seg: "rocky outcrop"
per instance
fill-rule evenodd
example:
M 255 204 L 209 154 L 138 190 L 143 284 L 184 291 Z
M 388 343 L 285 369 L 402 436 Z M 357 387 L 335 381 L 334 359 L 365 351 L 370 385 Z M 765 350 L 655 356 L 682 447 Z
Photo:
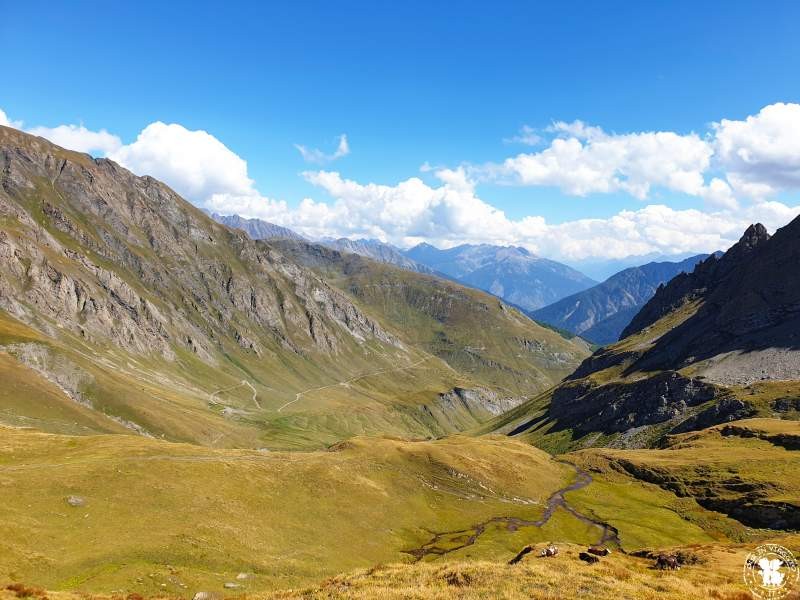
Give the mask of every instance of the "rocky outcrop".
M 457 387 L 449 392 L 439 395 L 438 405 L 446 411 L 464 410 L 479 417 L 482 421 L 487 414 L 494 416 L 504 413 L 522 403 L 526 399 L 520 397 L 502 396 L 491 390 L 483 388 L 468 389 Z
M 691 415 L 690 409 L 725 395 L 724 391 L 699 380 L 685 377 L 675 372 L 666 372 L 651 377 L 631 382 L 615 382 L 604 385 L 598 385 L 588 379 L 581 380 L 559 386 L 553 393 L 547 417 L 557 422 L 557 429 L 571 429 L 579 435 L 600 431 L 607 434 L 620 433 L 639 427 L 669 422 L 680 423 Z
M 343 344 L 371 339 L 400 348 L 399 342 L 339 292 L 310 271 L 295 264 L 270 247 L 249 239 L 243 232 L 217 225 L 163 184 L 149 177 L 137 177 L 110 161 L 70 152 L 8 128 L 0 129 L 0 210 L 12 220 L 0 233 L 0 307 L 29 324 L 46 327 L 55 323 L 86 339 L 104 340 L 133 353 L 158 353 L 163 359 L 174 360 L 176 350 L 185 349 L 212 363 L 226 341 L 254 350 L 275 345 L 297 353 L 338 353 Z
M 655 484 L 682 497 L 691 497 L 706 509 L 726 514 L 746 525 L 752 527 L 776 529 L 797 529 L 800 525 L 800 506 L 793 502 L 769 499 L 769 483 L 746 480 L 735 474 L 724 477 L 709 472 L 705 466 L 674 472 L 645 465 L 623 458 L 617 458 L 614 462 L 616 467 L 643 481 Z

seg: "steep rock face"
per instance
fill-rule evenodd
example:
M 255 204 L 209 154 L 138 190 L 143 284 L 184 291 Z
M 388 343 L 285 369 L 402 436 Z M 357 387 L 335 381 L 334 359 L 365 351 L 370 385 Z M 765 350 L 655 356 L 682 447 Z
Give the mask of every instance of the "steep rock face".
M 621 333 L 623 338 L 638 332 L 687 302 L 705 296 L 750 256 L 760 244 L 771 238 L 762 223 L 749 226 L 739 242 L 721 256 L 712 255 L 700 262 L 692 272 L 684 272 L 677 276 L 666 285 L 659 286 L 652 298 Z
M 800 276 L 800 217 L 770 236 L 762 225 L 751 225 L 738 243 L 720 257 L 712 256 L 698 264 L 693 272 L 680 274 L 659 289 L 626 329 L 620 342 L 597 350 L 543 400 L 533 402 L 530 409 L 536 416 L 523 414 L 498 421 L 498 428 L 540 440 L 567 431 L 574 445 L 600 443 L 626 447 L 658 444 L 665 433 L 693 431 L 729 421 L 753 416 L 776 415 L 796 419 L 793 400 L 800 390 Z
M 517 397 L 502 396 L 491 390 L 483 388 L 467 389 L 457 387 L 448 393 L 440 395 L 440 404 L 454 409 L 460 405 L 470 412 L 485 418 L 485 413 L 494 416 L 501 414 L 517 406 L 523 402 L 525 398 Z
M 770 237 L 762 225 L 750 226 L 739 242 L 721 258 L 704 260 L 692 274 L 680 276 L 659 291 L 625 331 L 627 335 L 644 334 L 658 322 L 662 315 L 679 312 L 692 302 L 697 308 L 691 315 L 662 335 L 645 351 L 632 368 L 647 370 L 697 365 L 698 372 L 719 383 L 730 385 L 747 385 L 757 381 L 796 379 L 800 376 L 800 277 L 796 267 L 800 253 L 800 220 L 796 219 Z
M 666 283 L 679 273 L 691 272 L 697 263 L 705 259 L 709 255 L 698 255 L 679 262 L 654 262 L 624 270 L 614 275 L 602 283 L 589 289 L 567 297 L 532 313 L 536 319 L 579 335 L 592 342 L 603 345 L 617 341 L 622 331 L 640 309 L 654 294 L 659 285 Z
M 234 332 L 239 340 L 266 337 L 294 350 L 336 351 L 343 337 L 392 341 L 392 337 L 354 307 L 344 295 L 267 246 L 259 246 L 241 233 L 217 226 L 164 185 L 148 177 L 136 177 L 111 161 L 71 153 L 5 128 L 0 133 L 0 213 L 11 224 L 0 233 L 0 306 L 23 321 L 52 320 L 82 336 L 110 341 L 128 350 L 145 353 L 155 349 L 170 360 L 176 348 L 186 348 L 208 359 L 214 346 Z
M 580 435 L 599 431 L 607 434 L 624 432 L 633 428 L 681 420 L 687 416 L 690 408 L 703 404 L 725 393 L 699 380 L 685 377 L 675 372 L 665 372 L 652 377 L 629 383 L 613 383 L 605 385 L 595 385 L 589 380 L 581 380 L 571 384 L 559 386 L 553 393 L 548 416 L 557 421 L 559 428 L 570 428 Z

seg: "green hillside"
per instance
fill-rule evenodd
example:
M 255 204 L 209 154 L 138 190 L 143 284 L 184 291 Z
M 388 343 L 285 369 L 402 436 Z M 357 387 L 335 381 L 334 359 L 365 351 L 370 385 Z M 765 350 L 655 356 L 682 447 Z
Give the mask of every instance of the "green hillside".
M 424 292 L 457 299 L 456 318 L 440 323 L 409 303 L 395 306 L 349 295 L 269 245 L 217 223 L 152 177 L 137 177 L 112 162 L 69 151 L 16 130 L 0 127 L 3 170 L 0 196 L 0 358 L 10 377 L 37 380 L 36 390 L 7 396 L 0 408 L 2 422 L 64 433 L 128 432 L 219 447 L 320 448 L 355 435 L 440 436 L 470 428 L 560 379 L 588 354 L 582 343 L 560 339 L 481 292 L 467 292 L 435 278 L 426 279 Z M 379 284 L 383 275 L 370 263 L 362 268 L 361 285 Z M 492 349 L 484 358 L 482 346 Z M 37 394 L 50 398 L 38 403 Z

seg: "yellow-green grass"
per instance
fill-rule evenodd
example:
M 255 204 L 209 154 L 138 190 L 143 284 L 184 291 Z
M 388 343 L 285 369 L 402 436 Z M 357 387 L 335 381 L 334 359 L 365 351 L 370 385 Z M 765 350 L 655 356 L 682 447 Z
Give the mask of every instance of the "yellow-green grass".
M 710 535 L 740 538 L 745 534 L 734 522 L 721 516 L 703 515 L 693 503 L 687 504 L 686 498 L 695 498 L 706 505 L 725 511 L 759 511 L 770 507 L 787 511 L 793 504 L 800 512 L 800 452 L 796 444 L 800 437 L 800 423 L 777 419 L 752 419 L 720 425 L 698 432 L 669 436 L 666 449 L 640 450 L 620 450 L 596 448 L 574 452 L 569 455 L 570 460 L 608 479 L 607 487 L 622 490 L 633 481 L 652 487 L 638 480 L 647 480 L 684 498 L 680 504 L 661 502 L 664 507 L 701 526 Z M 613 524 L 615 505 L 607 498 L 612 489 L 604 489 L 602 485 L 576 492 L 573 502 L 590 508 L 600 517 L 608 519 Z M 644 523 L 649 527 L 665 527 L 668 520 L 649 508 L 644 514 Z M 628 511 L 615 519 L 624 519 L 635 513 Z M 634 534 L 630 528 L 619 527 L 627 535 Z M 746 513 L 736 515 L 738 519 L 748 521 Z M 687 533 L 683 529 L 675 541 L 680 541 Z
M 550 328 L 542 326 L 493 296 L 434 276 L 413 272 L 355 255 L 317 248 L 301 242 L 283 241 L 278 244 L 282 251 L 314 269 L 323 277 L 353 298 L 365 312 L 369 313 L 389 330 L 394 331 L 407 343 L 439 357 L 456 370 L 469 376 L 476 381 L 517 396 L 534 395 L 548 388 L 568 374 L 589 354 L 589 345 L 579 337 L 566 338 Z
M 153 594 L 165 583 L 169 593 L 184 593 L 181 585 L 218 590 L 242 572 L 253 574 L 246 584 L 249 591 L 307 584 L 336 573 L 384 562 L 412 560 L 404 551 L 424 545 L 433 533 L 465 529 L 496 516 L 540 518 L 548 496 L 574 478 L 573 470 L 528 445 L 508 439 L 457 437 L 435 442 L 410 442 L 379 438 L 357 438 L 330 451 L 284 453 L 213 449 L 130 436 L 64 436 L 2 427 L 0 439 L 0 577 L 48 588 L 106 592 L 117 589 Z M 508 560 L 527 539 L 511 536 L 509 544 L 491 541 L 512 534 L 504 529 L 482 535 L 480 555 Z M 73 507 L 65 500 L 71 495 L 85 498 L 85 506 Z M 181 572 L 173 582 L 170 569 Z M 542 536 L 556 536 L 558 532 L 545 531 Z
M 165 361 L 162 357 L 134 355 L 107 345 L 92 343 L 62 331 L 60 339 L 50 338 L 0 311 L 0 344 L 10 352 L 21 352 L 21 346 L 34 344 L 44 369 L 79 373 L 77 391 L 94 411 L 93 424 L 77 419 L 82 428 L 64 429 L 64 415 L 47 410 L 55 404 L 39 402 L 29 391 L 0 396 L 0 421 L 13 425 L 30 424 L 46 431 L 75 433 L 124 431 L 114 419 L 135 423 L 153 436 L 223 447 L 319 448 L 352 436 L 385 434 L 416 437 L 438 436 L 475 426 L 485 415 L 458 409 L 446 413 L 437 408 L 437 397 L 456 386 L 471 387 L 476 385 L 436 357 L 413 349 L 388 355 L 385 350 L 365 347 L 337 356 L 337 360 L 316 364 L 298 356 L 267 355 L 256 363 L 231 348 L 227 360 L 211 365 L 187 351 L 178 351 L 176 361 Z M 47 387 L 52 397 L 58 396 L 58 389 L 37 373 L 8 356 L 7 369 L 17 365 L 21 373 L 8 376 L 18 379 L 39 379 L 38 387 Z M 73 401 L 64 393 L 60 405 L 68 405 Z
M 598 564 L 588 566 L 578 558 L 583 546 L 561 544 L 559 556 L 552 558 L 538 558 L 541 543 L 517 565 L 487 561 L 451 561 L 431 563 L 380 565 L 331 577 L 312 586 L 266 592 L 251 592 L 245 579 L 242 589 L 230 591 L 226 595 L 246 594 L 252 600 L 339 600 L 452 600 L 562 600 L 585 597 L 600 600 L 754 600 L 742 580 L 742 566 L 753 546 L 708 544 L 689 546 L 681 549 L 700 558 L 701 563 L 684 567 L 677 571 L 660 571 L 653 568 L 653 560 L 617 554 L 602 558 Z M 19 592 L 32 600 L 47 597 L 53 600 L 123 600 L 123 593 L 81 596 L 73 592 L 36 590 L 33 586 L 24 586 Z M 770 540 L 800 552 L 800 536 L 780 536 Z M 175 594 L 162 590 L 160 598 L 191 598 L 194 589 Z M 10 590 L 0 590 L 0 600 L 17 600 L 20 596 Z M 800 591 L 794 590 L 784 600 L 799 600 Z M 180 569 L 175 569 L 174 579 L 182 575 Z
M 0 351 L 0 420 L 10 425 L 30 427 L 40 427 L 60 433 L 76 434 L 103 431 L 111 433 L 122 433 L 126 431 L 124 427 L 73 401 L 55 384 L 47 380 L 6 353 Z

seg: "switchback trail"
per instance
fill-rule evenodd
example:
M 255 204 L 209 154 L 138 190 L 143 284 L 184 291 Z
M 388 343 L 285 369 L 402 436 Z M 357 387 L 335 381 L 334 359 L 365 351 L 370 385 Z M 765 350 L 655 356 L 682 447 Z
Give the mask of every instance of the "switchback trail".
M 248 381 L 243 379 L 240 383 L 235 385 L 228 388 L 224 388 L 216 391 L 210 394 L 210 401 L 214 404 L 218 403 L 216 398 L 218 394 L 236 389 L 243 386 L 249 387 L 252 392 L 252 400 L 258 409 L 262 408 L 260 404 L 257 399 L 257 392 L 253 385 Z
M 418 561 L 430 554 L 441 556 L 460 549 L 473 545 L 486 530 L 487 526 L 496 523 L 505 523 L 508 531 L 513 532 L 522 527 L 533 527 L 540 528 L 548 522 L 558 508 L 561 507 L 582 522 L 602 530 L 598 545 L 603 545 L 611 543 L 621 548 L 617 530 L 606 523 L 595 520 L 579 512 L 569 505 L 564 496 L 567 492 L 579 490 L 589 485 L 593 479 L 588 473 L 565 461 L 558 461 L 569 465 L 575 469 L 577 476 L 576 481 L 569 485 L 554 492 L 549 498 L 544 512 L 538 520 L 527 520 L 516 517 L 500 516 L 493 517 L 464 530 L 460 530 L 438 533 L 428 542 L 419 548 L 402 551 L 411 555 Z M 460 540 L 461 544 L 451 547 L 438 546 L 439 542 L 444 539 Z
M 302 396 L 308 393 L 335 387 L 348 385 L 360 379 L 385 373 L 409 369 L 415 368 L 424 362 L 434 357 L 428 356 L 408 366 L 391 368 L 386 368 L 373 372 L 352 377 L 347 380 L 319 387 L 311 388 L 297 393 L 295 399 L 287 402 L 277 409 L 277 412 L 281 412 L 286 407 L 300 400 Z

